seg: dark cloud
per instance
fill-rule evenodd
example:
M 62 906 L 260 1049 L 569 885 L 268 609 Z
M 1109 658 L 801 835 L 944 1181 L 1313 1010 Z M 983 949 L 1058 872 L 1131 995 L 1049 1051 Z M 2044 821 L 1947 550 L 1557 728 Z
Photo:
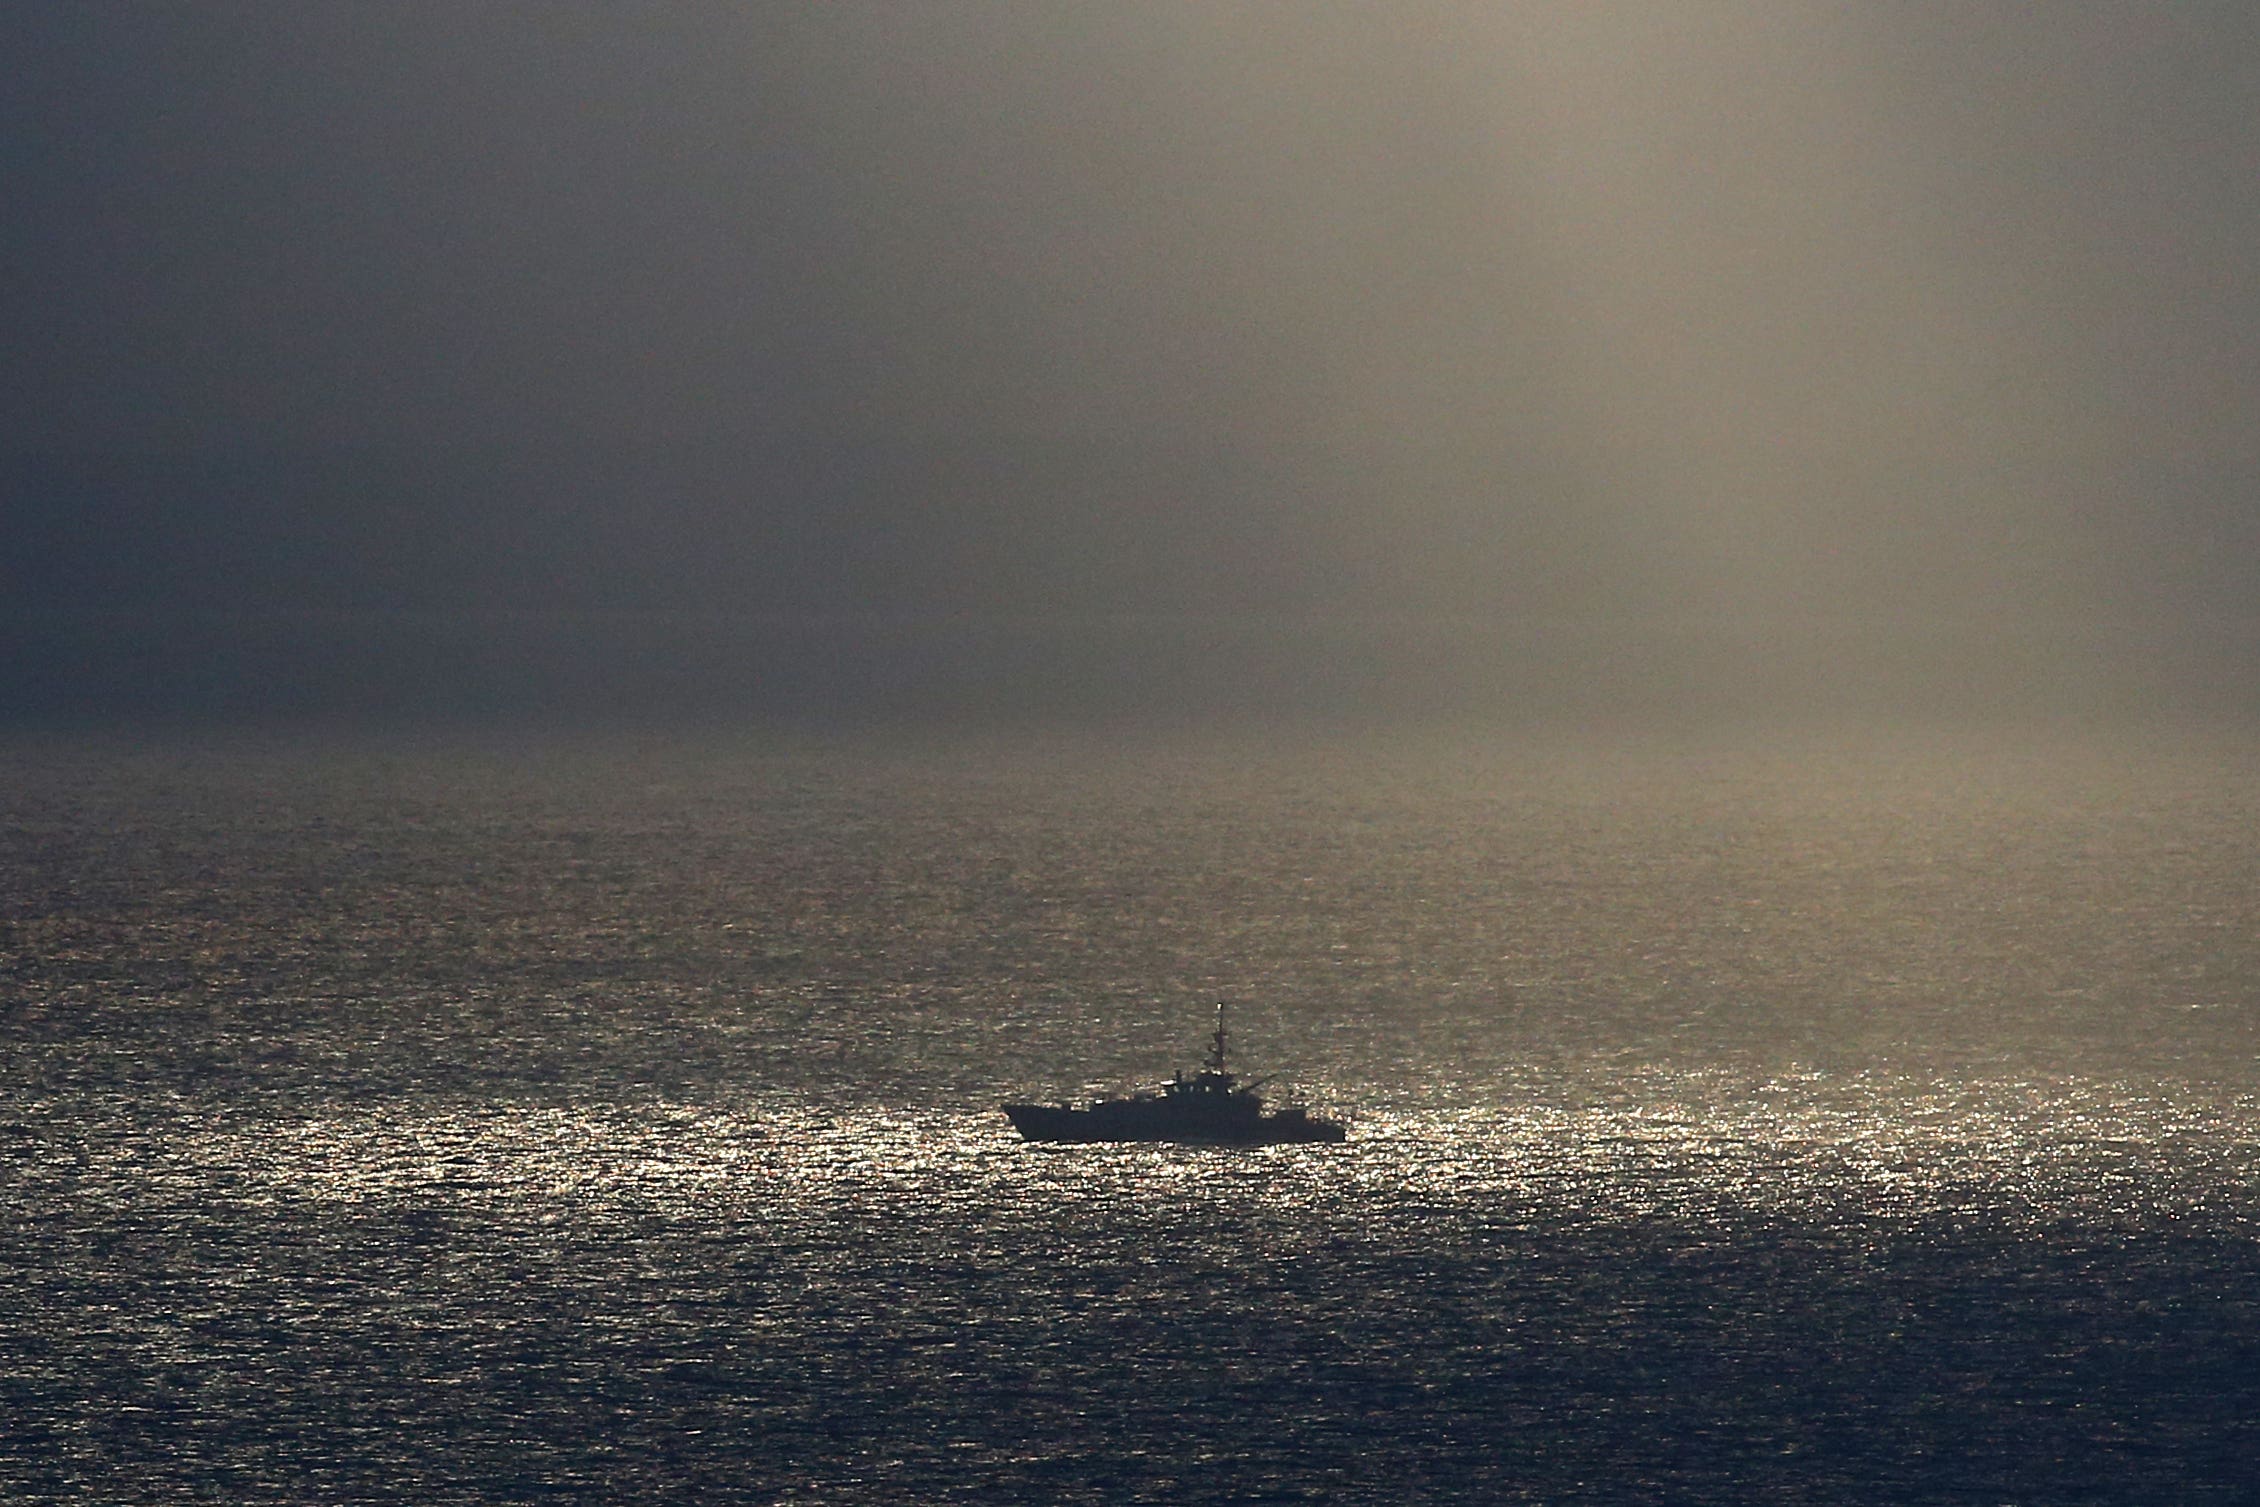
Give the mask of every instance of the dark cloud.
M 2018 650 L 1962 682 L 2128 680 L 2125 652 L 2072 647 L 2118 624 L 2189 647 L 2260 588 L 2254 243 L 2260 38 L 2241 7 L 1952 5 L 1851 12 L 1787 1 L 1726 13 L 1659 4 L 1545 7 L 281 5 L 15 8 L 0 99 L 0 293 L 12 339 L 0 382 L 8 610 L 42 648 L 16 657 L 19 703 L 139 705 L 144 681 L 245 705 L 287 680 L 314 702 L 412 704 L 462 657 L 394 647 L 290 655 L 310 611 L 457 623 L 534 613 L 591 656 L 622 613 L 1004 624 L 1055 657 L 962 630 L 916 674 L 1086 700 L 1202 659 L 1133 634 L 1092 650 L 1094 619 L 1425 623 L 1413 661 L 1453 660 L 1468 696 L 1570 681 L 1656 695 L 1659 656 L 1595 625 L 1710 624 L 1689 678 L 1767 681 L 1812 625 L 1891 695 L 1955 669 L 1941 624 L 2013 624 Z M 742 656 L 799 655 L 799 701 L 877 696 L 897 640 L 743 630 L 646 635 L 617 678 L 724 705 L 757 681 Z M 1405 678 L 1400 636 L 1343 675 L 1219 628 L 1229 700 L 1328 682 L 1345 703 Z M 556 683 L 556 648 L 495 654 L 485 684 Z M 1564 649 L 1563 622 L 1618 650 Z

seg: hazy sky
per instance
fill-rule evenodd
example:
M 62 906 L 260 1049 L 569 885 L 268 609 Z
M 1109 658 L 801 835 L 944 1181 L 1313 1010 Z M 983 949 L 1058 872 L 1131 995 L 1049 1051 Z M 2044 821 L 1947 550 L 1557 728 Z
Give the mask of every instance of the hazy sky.
M 1008 4 L 368 4 L 12 5 L 0 18 L 0 290 L 6 589 L 17 613 L 657 608 L 718 613 L 1267 615 L 1531 620 L 2089 624 L 2197 619 L 2249 608 L 2260 578 L 2260 11 L 2242 3 Z M 98 677 L 111 650 L 52 626 L 41 648 Z

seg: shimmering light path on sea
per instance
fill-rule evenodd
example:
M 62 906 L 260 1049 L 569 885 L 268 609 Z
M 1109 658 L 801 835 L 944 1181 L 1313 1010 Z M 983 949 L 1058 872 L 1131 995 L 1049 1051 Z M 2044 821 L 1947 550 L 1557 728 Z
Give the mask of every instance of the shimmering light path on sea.
M 1810 1074 L 1750 1082 L 1722 1073 L 1647 1072 L 1616 1079 L 1606 1102 L 1591 1102 L 1598 1078 L 1568 1083 L 1562 1100 L 1510 1109 L 1374 1111 L 1360 1115 L 1346 1148 L 1028 1147 L 991 1111 L 940 1113 L 859 1108 L 825 1115 L 789 1103 L 730 1108 L 682 1105 L 372 1109 L 130 1137 L 77 1163 L 79 1178 L 114 1178 L 125 1202 L 176 1177 L 198 1187 L 217 1177 L 248 1197 L 348 1201 L 438 1197 L 506 1208 L 551 1202 L 707 1215 L 747 1207 L 797 1221 L 898 1200 L 925 1210 L 1056 1210 L 1095 1200 L 1227 1195 L 1318 1220 L 1369 1200 L 1423 1195 L 1441 1204 L 1513 1204 L 1532 1220 L 1575 1223 L 1652 1213 L 1695 1222 L 1763 1217 L 1820 1223 L 1983 1215 L 2017 1225 L 2203 1215 L 2235 1222 L 2260 1214 L 2232 1196 L 2260 1167 L 2260 1099 L 2067 1078 L 1934 1085 Z

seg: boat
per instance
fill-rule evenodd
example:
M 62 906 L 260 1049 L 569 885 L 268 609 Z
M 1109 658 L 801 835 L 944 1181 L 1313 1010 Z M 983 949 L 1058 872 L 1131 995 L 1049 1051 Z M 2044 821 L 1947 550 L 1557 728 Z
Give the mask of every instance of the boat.
M 1256 1090 L 1265 1079 L 1241 1087 L 1227 1065 L 1227 1033 L 1220 1003 L 1210 1049 L 1200 1070 L 1188 1080 L 1180 1070 L 1156 1092 L 1142 1092 L 1125 1099 L 1099 1099 L 1084 1107 L 1012 1103 L 1002 1106 L 1011 1122 L 1028 1142 L 1167 1142 L 1242 1146 L 1290 1143 L 1332 1143 L 1346 1140 L 1346 1127 L 1293 1106 L 1267 1112 Z

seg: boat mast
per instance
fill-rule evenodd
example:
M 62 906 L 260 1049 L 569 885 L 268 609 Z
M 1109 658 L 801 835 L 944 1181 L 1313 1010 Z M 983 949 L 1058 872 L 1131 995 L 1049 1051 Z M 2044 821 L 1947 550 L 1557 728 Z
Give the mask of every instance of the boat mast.
M 1216 1026 L 1212 1038 L 1213 1044 L 1209 1057 L 1208 1065 L 1211 1071 L 1221 1075 L 1226 1074 L 1226 1047 L 1227 1035 L 1224 1023 L 1224 1005 L 1220 1001 L 1216 1007 Z

